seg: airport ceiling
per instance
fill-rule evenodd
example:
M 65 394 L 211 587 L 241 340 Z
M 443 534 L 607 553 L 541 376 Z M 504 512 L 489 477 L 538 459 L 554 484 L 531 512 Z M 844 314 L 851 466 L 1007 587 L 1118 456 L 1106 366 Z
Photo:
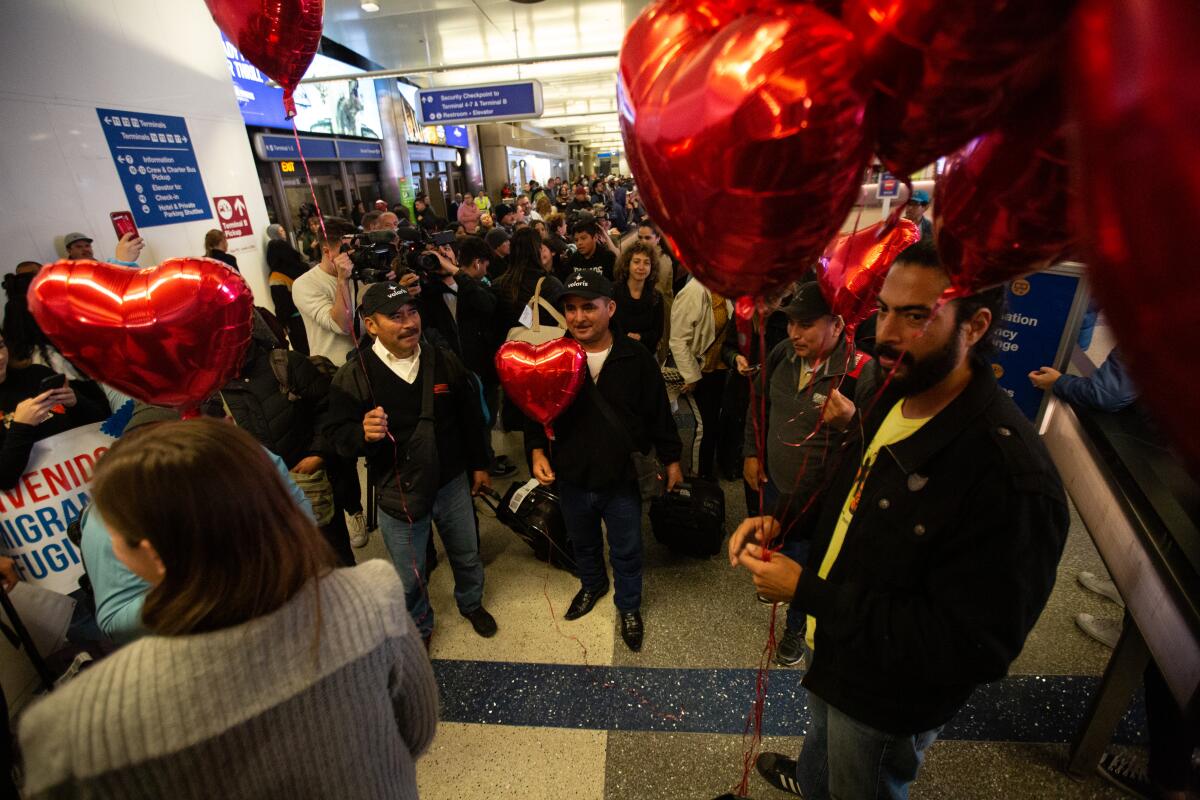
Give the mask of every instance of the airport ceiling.
M 325 0 L 325 35 L 388 69 L 411 71 L 407 76 L 422 87 L 468 85 L 534 78 L 544 85 L 544 115 L 530 124 L 568 139 L 603 148 L 619 142 L 615 92 L 618 51 L 624 31 L 647 3 L 634 0 L 549 0 L 523 4 L 508 0 L 373 0 L 380 10 L 368 12 L 372 0 Z M 555 61 L 546 59 L 592 53 L 609 54 L 592 58 Z M 502 65 L 455 70 L 456 65 L 507 62 Z M 538 59 L 538 63 L 513 63 L 529 59 Z

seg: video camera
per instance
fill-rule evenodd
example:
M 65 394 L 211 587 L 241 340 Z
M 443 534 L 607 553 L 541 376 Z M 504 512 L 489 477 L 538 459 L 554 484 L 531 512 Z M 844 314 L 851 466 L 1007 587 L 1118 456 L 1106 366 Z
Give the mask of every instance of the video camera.
M 413 271 L 423 276 L 435 274 L 441 270 L 441 264 L 434 254 L 426 250 L 427 245 L 439 246 L 454 242 L 454 232 L 448 232 L 431 235 L 419 228 L 405 226 L 396 231 L 374 231 L 356 234 L 342 245 L 341 251 L 349 253 L 354 267 L 350 278 L 363 283 L 373 283 L 388 280 L 391 273 L 400 271 L 400 267 Z

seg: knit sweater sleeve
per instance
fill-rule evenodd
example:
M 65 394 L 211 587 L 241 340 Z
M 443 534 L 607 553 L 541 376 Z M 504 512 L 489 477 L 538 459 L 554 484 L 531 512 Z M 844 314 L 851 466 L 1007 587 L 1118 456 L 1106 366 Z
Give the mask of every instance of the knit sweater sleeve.
M 434 738 L 438 716 L 438 700 L 437 685 L 426 649 L 405 605 L 403 586 L 392 564 L 380 561 L 377 579 L 382 582 L 376 596 L 382 599 L 382 612 L 387 618 L 387 627 L 400 632 L 391 639 L 391 649 L 394 659 L 389 677 L 389 691 L 398 731 L 414 760 L 426 750 Z

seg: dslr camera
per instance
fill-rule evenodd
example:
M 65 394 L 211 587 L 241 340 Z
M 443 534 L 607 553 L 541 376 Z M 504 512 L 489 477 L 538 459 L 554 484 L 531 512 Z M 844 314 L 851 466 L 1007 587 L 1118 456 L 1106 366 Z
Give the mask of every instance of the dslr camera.
M 452 231 L 431 235 L 420 228 L 405 226 L 396 231 L 375 231 L 357 234 L 342 246 L 342 251 L 350 253 L 354 268 L 350 277 L 365 284 L 388 280 L 389 274 L 408 270 L 416 273 L 423 278 L 434 275 L 441 270 L 441 264 L 433 253 L 426 250 L 428 245 L 439 246 L 452 243 L 455 237 Z

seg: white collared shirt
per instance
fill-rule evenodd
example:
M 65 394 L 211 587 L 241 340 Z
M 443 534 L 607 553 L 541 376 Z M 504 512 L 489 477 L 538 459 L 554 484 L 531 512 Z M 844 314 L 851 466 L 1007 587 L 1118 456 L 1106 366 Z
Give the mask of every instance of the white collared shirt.
M 401 379 L 410 385 L 414 383 L 418 375 L 421 350 L 419 344 L 413 355 L 407 358 L 399 358 L 395 356 L 376 338 L 372 346 L 372 350 L 389 369 Z

